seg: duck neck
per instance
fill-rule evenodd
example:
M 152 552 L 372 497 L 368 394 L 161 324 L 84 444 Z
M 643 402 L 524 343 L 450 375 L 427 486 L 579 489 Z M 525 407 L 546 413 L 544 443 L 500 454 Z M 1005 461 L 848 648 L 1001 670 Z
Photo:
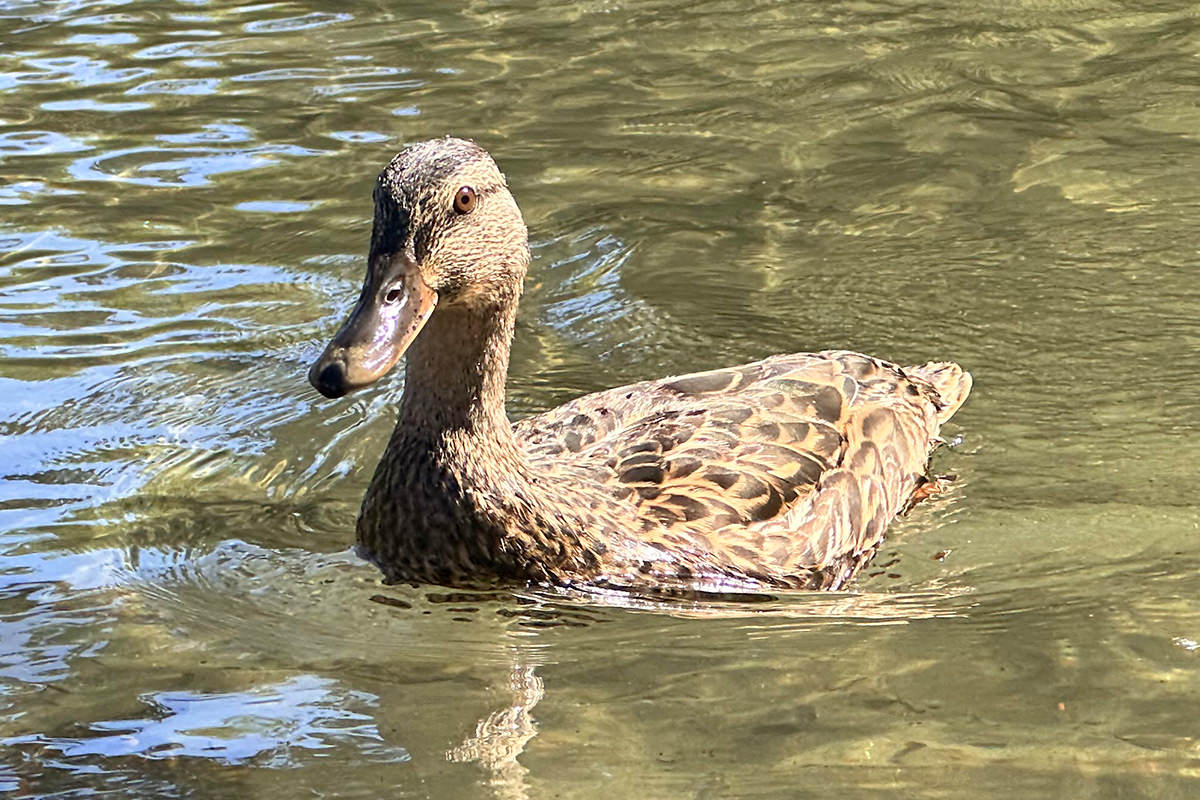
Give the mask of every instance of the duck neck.
M 380 565 L 389 579 L 450 584 L 496 579 L 555 583 L 555 575 L 598 569 L 603 548 L 589 532 L 599 526 L 597 514 L 613 500 L 601 490 L 592 491 L 578 481 L 552 481 L 518 442 L 504 409 L 504 388 L 516 308 L 516 292 L 489 308 L 443 309 L 432 315 L 408 351 L 406 381 L 397 425 L 368 489 L 358 523 L 358 540 L 364 554 Z
M 397 430 L 402 431 L 410 441 L 415 439 L 434 447 L 451 441 L 485 443 L 487 452 L 498 448 L 515 451 L 515 443 L 505 409 L 505 384 L 516 311 L 516 296 L 496 298 L 483 307 L 452 307 L 438 310 L 430 318 L 406 355 L 406 377 Z

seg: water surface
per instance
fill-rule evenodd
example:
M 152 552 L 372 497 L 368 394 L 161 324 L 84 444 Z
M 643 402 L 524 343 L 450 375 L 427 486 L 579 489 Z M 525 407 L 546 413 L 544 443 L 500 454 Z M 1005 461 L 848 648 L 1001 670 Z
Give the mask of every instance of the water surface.
M 17 797 L 684 797 L 1195 797 L 1200 791 L 1200 560 L 1195 451 L 1200 438 L 1200 110 L 1200 23 L 1187 3 L 583 2 L 410 3 L 0 2 L 0 728 L 0 790 Z M 375 174 L 403 143 L 446 133 L 473 137 L 496 155 L 528 219 L 534 256 L 513 354 L 509 410 L 519 416 L 610 385 L 801 350 L 844 346 L 907 363 L 952 357 L 974 372 L 977 390 L 950 427 L 934 469 L 959 476 L 952 489 L 900 520 L 871 570 L 848 593 L 662 607 L 630 599 L 388 588 L 348 550 L 358 502 L 387 436 L 404 376 L 332 404 L 309 388 L 303 373 L 358 292 Z

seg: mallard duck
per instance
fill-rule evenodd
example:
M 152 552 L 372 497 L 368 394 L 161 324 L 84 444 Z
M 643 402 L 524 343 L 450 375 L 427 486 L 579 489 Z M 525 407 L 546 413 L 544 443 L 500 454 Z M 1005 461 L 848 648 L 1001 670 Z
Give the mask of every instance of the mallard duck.
M 835 351 L 778 355 L 744 365 L 638 383 L 583 396 L 555 409 L 511 423 L 505 412 L 505 383 L 517 306 L 530 258 L 524 220 L 498 166 L 484 149 L 467 140 L 444 138 L 410 145 L 378 175 L 367 275 L 355 308 L 309 372 L 310 383 L 331 399 L 379 380 L 406 355 L 406 378 L 396 426 L 363 500 L 356 533 L 359 551 L 380 566 L 387 581 L 462 586 L 514 584 L 708 592 L 839 588 L 875 554 L 890 520 L 906 508 L 926 479 L 927 460 L 943 423 L 962 405 L 971 387 L 971 375 L 952 362 L 903 367 L 853 352 Z

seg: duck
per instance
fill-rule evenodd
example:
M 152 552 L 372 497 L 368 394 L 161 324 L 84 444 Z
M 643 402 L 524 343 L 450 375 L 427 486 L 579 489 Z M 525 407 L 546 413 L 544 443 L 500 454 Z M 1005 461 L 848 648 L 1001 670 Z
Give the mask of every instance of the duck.
M 357 302 L 308 373 L 310 384 L 327 398 L 338 398 L 378 381 L 404 357 L 405 375 L 395 426 L 363 498 L 356 526 L 356 550 L 379 567 L 386 583 L 456 587 L 522 586 L 675 593 L 714 593 L 842 589 L 871 560 L 890 522 L 929 490 L 928 462 L 942 426 L 961 407 L 972 387 L 971 375 L 952 361 L 903 366 L 847 350 L 775 355 L 747 364 L 650 380 L 586 395 L 512 423 L 506 413 L 506 378 L 517 310 L 530 260 L 527 227 L 504 176 L 489 152 L 470 140 L 448 137 L 407 145 L 379 174 L 374 190 L 374 217 L 364 281 Z

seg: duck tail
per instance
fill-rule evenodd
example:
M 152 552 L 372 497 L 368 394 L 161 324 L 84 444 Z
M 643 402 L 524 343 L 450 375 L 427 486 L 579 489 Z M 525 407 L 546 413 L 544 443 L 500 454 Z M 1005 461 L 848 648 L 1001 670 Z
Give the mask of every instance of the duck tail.
M 903 368 L 905 373 L 919 378 L 931 384 L 938 394 L 938 412 L 939 424 L 943 424 L 950 419 L 965 401 L 972 387 L 973 381 L 971 374 L 954 362 L 930 362 L 922 365 Z

